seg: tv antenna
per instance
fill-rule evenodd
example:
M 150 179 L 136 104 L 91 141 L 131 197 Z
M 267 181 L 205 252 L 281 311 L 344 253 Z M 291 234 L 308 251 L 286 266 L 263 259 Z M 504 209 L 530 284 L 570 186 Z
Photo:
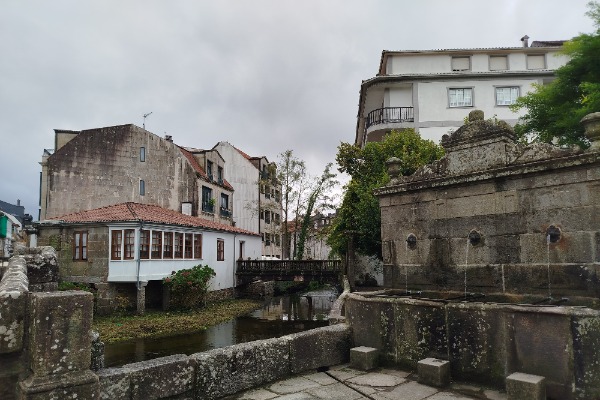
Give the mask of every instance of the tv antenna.
M 152 114 L 152 112 L 144 114 L 143 115 L 143 129 L 145 129 L 145 121 L 148 116 Z

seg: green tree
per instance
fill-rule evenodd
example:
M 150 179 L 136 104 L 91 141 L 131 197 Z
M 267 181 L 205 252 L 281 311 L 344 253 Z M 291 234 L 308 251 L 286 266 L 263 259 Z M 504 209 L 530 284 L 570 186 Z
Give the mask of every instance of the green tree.
M 587 142 L 583 134 L 583 129 L 579 121 L 586 115 L 592 112 L 600 111 L 600 4 L 595 1 L 588 3 L 589 11 L 585 14 L 593 19 L 596 30 L 593 34 L 581 34 L 564 44 L 562 52 L 571 58 L 566 64 L 556 70 L 556 79 L 545 85 L 536 85 L 535 90 L 517 100 L 516 104 L 511 107 L 514 112 L 525 107 L 527 112 L 516 126 L 515 131 L 524 140 L 530 137 L 537 141 L 549 142 L 555 139 L 561 144 L 576 144 L 587 146 Z
M 310 219 L 313 211 L 318 200 L 322 200 L 323 202 L 327 203 L 329 199 L 329 190 L 339 183 L 334 179 L 337 176 L 331 172 L 332 165 L 330 162 L 326 167 L 320 178 L 316 182 L 310 193 L 307 204 L 302 223 L 300 234 L 297 245 L 295 247 L 295 255 L 294 259 L 299 260 L 303 259 L 305 243 L 308 235 L 308 231 L 310 227 Z
M 413 173 L 420 167 L 439 159 L 443 154 L 443 149 L 429 140 L 424 140 L 412 128 L 400 132 L 394 131 L 387 135 L 379 142 L 369 142 L 362 148 L 346 143 L 339 144 L 336 159 L 340 172 L 348 173 L 352 179 L 347 185 L 341 206 L 331 228 L 330 235 L 327 242 L 337 254 L 344 255 L 347 251 L 349 240 L 353 236 L 355 251 L 365 255 L 376 255 L 381 257 L 381 222 L 378 198 L 373 195 L 373 190 L 388 183 L 390 178 L 387 173 L 385 162 L 392 157 L 398 157 L 402 162 L 401 169 L 402 175 L 409 175 Z
M 298 215 L 298 207 L 302 204 L 301 200 L 305 189 L 305 182 L 307 176 L 305 162 L 299 159 L 293 155 L 293 150 L 286 150 L 280 154 L 277 168 L 278 180 L 281 184 L 282 218 L 282 255 L 284 259 L 291 258 L 291 240 L 288 223 L 292 214 L 294 216 L 293 208 L 296 204 L 296 211 L 295 215 Z

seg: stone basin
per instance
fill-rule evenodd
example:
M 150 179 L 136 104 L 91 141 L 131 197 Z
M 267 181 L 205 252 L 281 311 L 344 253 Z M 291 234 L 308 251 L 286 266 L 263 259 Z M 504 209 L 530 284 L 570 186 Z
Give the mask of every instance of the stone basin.
M 403 296 L 403 289 L 349 294 L 345 304 L 345 315 L 352 328 L 354 345 L 379 348 L 383 363 L 416 369 L 417 361 L 430 357 L 449 360 L 453 380 L 472 381 L 502 389 L 506 377 L 515 371 L 545 376 L 549 398 L 571 399 L 600 397 L 600 369 L 596 349 L 600 348 L 600 310 L 581 305 L 518 304 L 528 297 L 524 295 L 486 295 L 486 302 L 478 301 L 448 300 L 461 292 L 421 292 L 421 298 Z M 597 299 L 588 299 L 588 304 L 596 304 Z M 492 299 L 499 302 L 487 302 Z

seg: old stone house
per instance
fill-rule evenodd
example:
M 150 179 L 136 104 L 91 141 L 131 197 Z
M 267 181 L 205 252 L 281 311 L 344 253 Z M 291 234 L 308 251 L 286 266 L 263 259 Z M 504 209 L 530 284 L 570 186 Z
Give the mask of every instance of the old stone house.
M 282 211 L 281 204 L 281 186 L 277 179 L 276 163 L 270 162 L 265 156 L 255 157 L 251 156 L 227 142 L 223 141 L 216 144 L 213 148 L 221 154 L 225 160 L 225 172 L 236 192 L 233 203 L 233 213 L 236 226 L 262 235 L 263 249 L 262 256 L 282 258 L 281 220 Z
M 233 297 L 236 261 L 241 258 L 258 258 L 261 253 L 261 240 L 258 234 L 229 225 L 181 213 L 155 205 L 128 202 L 69 214 L 37 223 L 39 245 L 51 245 L 58 251 L 60 268 L 59 273 L 62 281 L 87 283 L 97 289 L 97 304 L 99 313 L 108 312 L 119 306 L 136 304 L 158 306 L 162 301 L 162 279 L 168 276 L 171 272 L 201 264 L 208 265 L 217 272 L 211 283 L 210 290 L 213 297 Z
M 512 112 L 509 107 L 517 98 L 532 90 L 534 84 L 544 84 L 554 79 L 554 71 L 567 62 L 568 56 L 558 53 L 564 41 L 533 41 L 529 47 L 528 37 L 524 36 L 520 47 L 461 49 L 382 51 L 377 76 L 363 81 L 361 85 L 356 129 L 355 144 L 362 147 L 367 142 L 378 141 L 392 129 L 414 128 L 423 138 L 438 141 L 445 134 L 461 127 L 468 112 L 476 108 L 482 110 L 489 117 L 496 117 L 514 126 L 521 114 Z
M 78 131 L 55 130 L 55 151 L 45 150 L 41 163 L 42 169 L 40 180 L 40 221 L 71 213 L 127 202 L 150 204 L 230 225 L 232 216 L 229 206 L 233 196 L 233 189 L 222 174 L 225 163 L 216 151 L 205 152 L 194 149 L 185 149 L 174 144 L 171 137 L 162 138 L 137 126 L 130 124 Z

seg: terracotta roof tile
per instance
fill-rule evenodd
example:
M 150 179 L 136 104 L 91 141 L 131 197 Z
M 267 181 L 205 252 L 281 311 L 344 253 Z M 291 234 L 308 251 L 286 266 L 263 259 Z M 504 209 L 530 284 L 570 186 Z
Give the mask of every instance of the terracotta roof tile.
M 234 146 L 233 146 L 242 156 L 248 160 L 250 160 L 253 158 L 250 156 L 246 153 Z
M 52 218 L 53 221 L 62 221 L 66 223 L 83 223 L 135 222 L 139 221 L 153 223 L 175 225 L 190 227 L 205 228 L 205 229 L 258 236 L 259 234 L 231 226 L 200 218 L 183 214 L 176 211 L 166 209 L 159 206 L 131 202 L 127 202 L 95 209 L 69 214 L 60 217 Z

